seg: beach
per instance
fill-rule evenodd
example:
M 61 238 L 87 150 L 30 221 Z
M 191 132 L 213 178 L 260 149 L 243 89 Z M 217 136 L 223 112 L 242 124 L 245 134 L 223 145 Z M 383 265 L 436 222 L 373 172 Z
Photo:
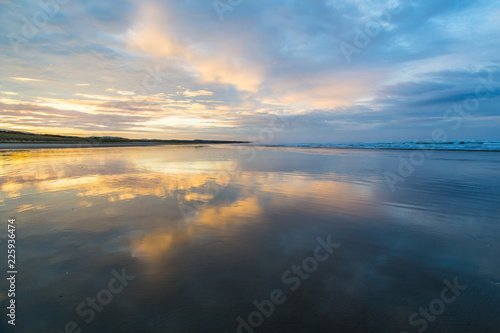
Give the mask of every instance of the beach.
M 178 142 L 174 141 L 165 141 L 161 142 L 153 141 L 138 142 L 134 141 L 128 142 L 68 142 L 61 143 L 45 142 L 0 142 L 0 150 L 22 150 L 45 149 L 61 149 L 70 148 L 74 149 L 85 148 L 102 148 L 117 147 L 115 148 L 124 147 L 140 147 L 157 146 L 180 145 L 228 144 L 235 144 L 241 142 L 215 142 L 198 140 L 200 141 L 192 141 L 186 142 L 182 141 Z
M 87 148 L 110 147 L 134 147 L 147 146 L 168 145 L 165 143 L 142 143 L 138 142 L 124 143 L 95 143 L 97 144 L 89 143 L 34 143 L 24 142 L 22 143 L 0 143 L 0 150 L 23 149 L 52 149 L 75 148 Z
M 435 151 L 417 160 L 412 150 L 324 149 L 301 147 L 261 147 L 226 145 L 167 146 L 90 148 L 0 150 L 2 219 L 15 219 L 18 252 L 16 290 L 17 317 L 16 330 L 23 332 L 62 332 L 80 329 L 84 332 L 323 332 L 497 332 L 500 328 L 500 206 L 500 153 L 476 151 Z M 0 307 L 8 307 L 8 280 L 0 281 Z M 7 229 L 0 231 L 2 245 L 7 242 Z M 0 321 L 0 331 L 7 331 L 8 322 Z M 412 170 L 400 167 L 407 160 Z

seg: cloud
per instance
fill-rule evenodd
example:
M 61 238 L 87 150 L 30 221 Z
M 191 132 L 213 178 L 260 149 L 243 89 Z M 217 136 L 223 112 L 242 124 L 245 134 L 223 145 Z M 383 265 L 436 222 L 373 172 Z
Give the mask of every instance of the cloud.
M 39 79 L 28 78 L 22 77 L 11 77 L 11 79 L 19 81 L 28 82 L 42 82 L 45 80 Z
M 314 141 L 409 140 L 427 135 L 429 128 L 443 125 L 442 115 L 445 110 L 474 93 L 480 77 L 491 73 L 493 82 L 500 81 L 499 2 L 490 0 L 441 2 L 426 0 L 400 2 L 400 7 L 359 52 L 352 55 L 352 63 L 347 63 L 339 47 L 342 42 L 354 45 L 356 36 L 393 5 L 392 1 L 357 0 L 315 1 L 292 0 L 246 1 L 224 14 L 224 21 L 220 21 L 211 1 L 125 0 L 118 5 L 108 0 L 91 0 L 83 2 L 69 2 L 15 54 L 8 39 L 0 39 L 0 57 L 2 64 L 0 101 L 1 127 L 30 130 L 37 127 L 52 132 L 92 133 L 101 120 L 115 121 L 111 134 L 134 137 L 162 137 L 237 139 L 259 134 L 260 129 L 269 125 L 270 118 L 280 110 L 287 116 L 295 116 L 297 122 L 275 136 L 276 141 Z M 456 136 L 493 137 L 499 101 L 496 91 L 471 115 Z M 0 29 L 20 33 L 23 24 L 19 17 L 32 17 L 33 2 L 25 0 L 5 3 L 9 10 L 0 12 Z
M 189 89 L 181 93 L 187 97 L 208 96 L 214 95 L 213 94 L 213 92 L 205 90 L 191 91 Z
M 129 46 L 150 56 L 176 58 L 185 63 L 203 82 L 213 82 L 234 85 L 239 89 L 256 92 L 263 79 L 263 67 L 260 63 L 241 56 L 245 51 L 245 44 L 238 42 L 229 45 L 226 41 L 215 38 L 206 41 L 187 39 L 184 31 L 174 35 L 175 30 L 183 30 L 173 27 L 174 21 L 159 4 L 152 1 L 148 1 L 140 3 L 140 12 L 133 26 L 128 32 L 127 37 Z
M 135 92 L 131 91 L 129 91 L 117 90 L 113 88 L 109 88 L 105 90 L 109 92 L 113 92 L 120 95 L 125 96 L 131 96 L 135 95 Z

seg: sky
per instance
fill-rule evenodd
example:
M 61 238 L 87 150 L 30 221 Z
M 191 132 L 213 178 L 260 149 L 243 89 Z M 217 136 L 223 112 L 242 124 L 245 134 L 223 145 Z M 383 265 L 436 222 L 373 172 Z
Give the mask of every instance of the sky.
M 344 0 L 310 1 L 288 0 L 113 0 L 0 0 L 0 128 L 41 133 L 91 136 L 96 135 L 167 139 L 227 139 L 259 141 L 263 143 L 324 143 L 433 140 L 437 130 L 448 140 L 500 140 L 500 2 L 483 0 L 429 1 Z

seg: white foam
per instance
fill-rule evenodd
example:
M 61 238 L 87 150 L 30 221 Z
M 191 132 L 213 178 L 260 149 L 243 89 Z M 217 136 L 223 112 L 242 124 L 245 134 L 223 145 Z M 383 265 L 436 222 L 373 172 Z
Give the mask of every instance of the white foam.
M 482 151 L 500 151 L 500 141 L 479 141 L 481 140 L 471 141 L 462 140 L 460 141 L 452 141 L 439 143 L 435 142 L 427 142 L 423 141 L 415 142 L 385 142 L 363 143 L 351 143 L 335 144 L 325 143 L 321 144 L 317 143 L 299 144 L 277 144 L 272 146 L 294 147 L 311 148 L 341 148 L 348 149 L 346 148 L 357 149 L 405 149 L 418 150 L 416 149 L 433 150 Z

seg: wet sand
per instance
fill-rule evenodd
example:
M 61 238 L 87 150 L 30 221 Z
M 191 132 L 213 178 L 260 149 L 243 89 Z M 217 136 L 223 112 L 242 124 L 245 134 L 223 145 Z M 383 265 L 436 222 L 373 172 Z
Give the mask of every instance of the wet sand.
M 84 332 L 186 332 L 419 332 L 498 332 L 500 328 L 500 205 L 500 154 L 476 152 L 434 152 L 392 191 L 384 176 L 387 171 L 397 173 L 402 159 L 407 159 L 411 151 L 326 150 L 321 153 L 305 154 L 297 150 L 223 146 L 162 146 L 130 148 L 2 151 L 0 155 L 2 217 L 16 219 L 18 280 L 16 297 L 18 316 L 16 331 L 25 332 L 65 332 L 65 326 L 73 323 Z M 0 308 L 7 308 L 7 280 L 0 280 Z M 0 322 L 0 331 L 8 331 L 6 318 Z M 2 244 L 6 244 L 6 232 L 0 231 Z M 421 315 L 420 308 L 430 312 Z

